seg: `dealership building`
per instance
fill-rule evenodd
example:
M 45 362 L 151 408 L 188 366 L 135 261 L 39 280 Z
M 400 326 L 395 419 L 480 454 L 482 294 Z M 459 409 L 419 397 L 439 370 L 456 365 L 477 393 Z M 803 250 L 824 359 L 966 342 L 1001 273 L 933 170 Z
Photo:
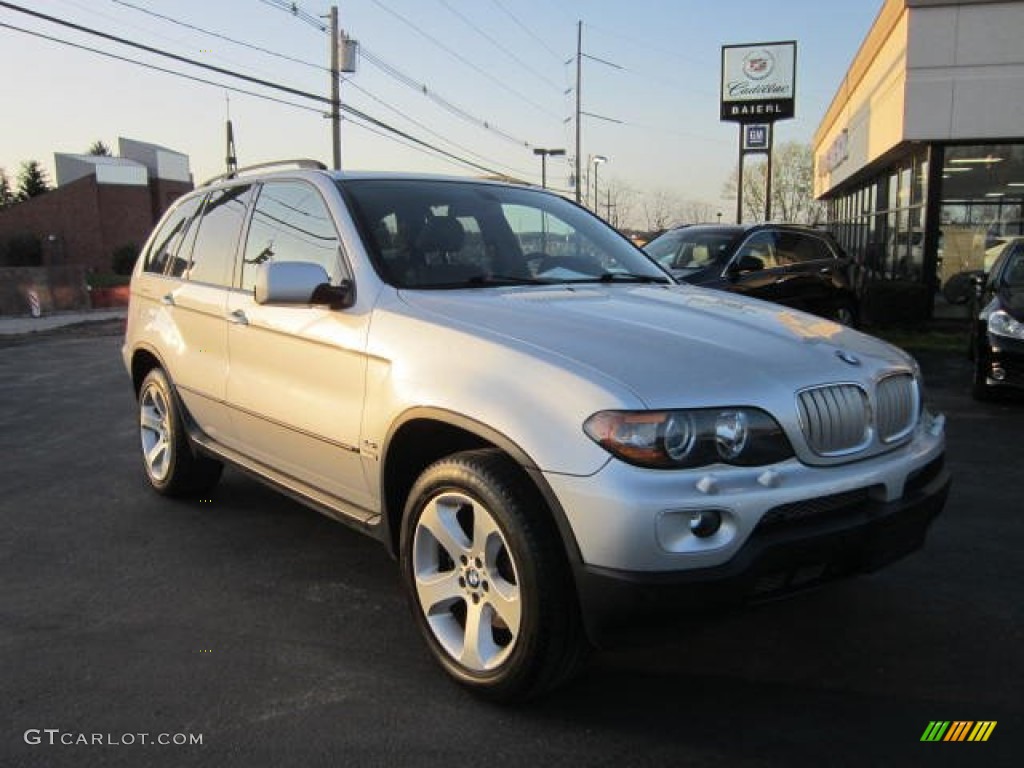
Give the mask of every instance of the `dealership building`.
M 940 289 L 956 273 L 986 268 L 1008 238 L 1024 232 L 1024 2 L 977 0 L 886 0 L 814 136 L 815 195 L 827 203 L 830 228 L 861 267 L 861 289 L 877 306 L 898 302 L 907 319 L 966 313 L 962 307 L 947 306 Z

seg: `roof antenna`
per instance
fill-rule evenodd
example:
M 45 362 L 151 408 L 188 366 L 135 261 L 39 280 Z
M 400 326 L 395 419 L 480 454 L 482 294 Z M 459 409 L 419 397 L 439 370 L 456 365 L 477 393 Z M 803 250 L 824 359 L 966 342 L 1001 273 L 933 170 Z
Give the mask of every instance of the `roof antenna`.
M 234 139 L 232 122 L 230 118 L 230 96 L 225 91 L 226 111 L 226 138 L 227 142 L 226 159 L 226 169 L 228 174 L 234 174 L 238 168 L 236 151 Z

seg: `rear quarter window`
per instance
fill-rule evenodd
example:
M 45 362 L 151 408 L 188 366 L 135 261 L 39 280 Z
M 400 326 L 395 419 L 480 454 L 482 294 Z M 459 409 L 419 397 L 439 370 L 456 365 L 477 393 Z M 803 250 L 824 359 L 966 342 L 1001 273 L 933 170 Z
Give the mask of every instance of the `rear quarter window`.
M 151 244 L 144 258 L 144 271 L 159 274 L 163 274 L 167 271 L 167 267 L 175 258 L 196 211 L 202 198 L 194 197 L 182 202 L 168 215 L 151 240 Z
M 208 197 L 200 218 L 189 265 L 183 276 L 191 281 L 226 286 L 230 285 L 232 268 L 252 188 L 247 185 L 227 188 L 214 191 Z

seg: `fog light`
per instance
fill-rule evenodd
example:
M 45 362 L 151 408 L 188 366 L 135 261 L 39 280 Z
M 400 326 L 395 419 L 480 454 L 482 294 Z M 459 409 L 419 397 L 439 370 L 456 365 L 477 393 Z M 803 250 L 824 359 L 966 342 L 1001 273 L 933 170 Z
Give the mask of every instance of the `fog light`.
M 997 363 L 992 364 L 991 378 L 1001 382 L 1005 380 L 1006 376 L 1005 370 Z
M 717 510 L 692 511 L 689 526 L 691 532 L 699 538 L 707 538 L 713 536 L 720 529 L 722 521 L 721 513 Z

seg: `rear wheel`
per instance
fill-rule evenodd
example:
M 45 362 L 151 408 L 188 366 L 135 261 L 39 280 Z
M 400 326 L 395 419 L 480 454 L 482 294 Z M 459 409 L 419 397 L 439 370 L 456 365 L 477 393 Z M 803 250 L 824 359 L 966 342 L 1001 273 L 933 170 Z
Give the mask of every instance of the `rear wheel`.
M 496 701 L 518 701 L 544 692 L 570 677 L 579 668 L 586 651 L 575 593 L 565 557 L 553 525 L 539 496 L 511 461 L 497 451 L 483 450 L 459 453 L 428 466 L 412 488 L 405 511 L 401 545 L 401 567 L 403 580 L 416 620 L 433 655 L 453 678 L 473 691 Z
M 145 378 L 139 392 L 139 419 L 141 446 L 146 473 L 152 487 L 159 493 L 170 496 L 184 496 L 203 493 L 213 488 L 221 476 L 222 464 L 209 458 L 193 453 L 185 431 L 179 406 L 165 372 L 155 367 Z

